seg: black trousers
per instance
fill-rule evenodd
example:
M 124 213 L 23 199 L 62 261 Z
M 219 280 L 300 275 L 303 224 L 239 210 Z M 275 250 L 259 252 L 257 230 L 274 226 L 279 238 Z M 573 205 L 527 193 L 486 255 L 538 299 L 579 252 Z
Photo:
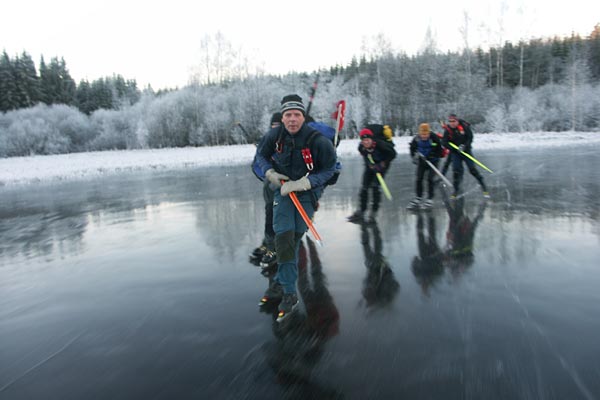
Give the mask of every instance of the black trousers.
M 431 199 L 434 197 L 434 179 L 435 173 L 421 157 L 417 165 L 416 176 L 416 197 L 423 197 L 423 181 L 426 174 L 427 174 L 428 190 L 428 198 Z M 438 159 L 434 160 L 428 160 L 437 168 L 439 161 Z
M 362 185 L 359 193 L 360 205 L 360 210 L 364 212 L 368 209 L 369 197 L 369 192 L 371 192 L 372 201 L 371 210 L 377 213 L 381 199 L 381 191 L 379 183 L 376 176 L 376 172 L 368 168 L 366 168 L 363 174 L 362 181 Z M 385 175 L 385 171 L 380 174 L 383 176 Z

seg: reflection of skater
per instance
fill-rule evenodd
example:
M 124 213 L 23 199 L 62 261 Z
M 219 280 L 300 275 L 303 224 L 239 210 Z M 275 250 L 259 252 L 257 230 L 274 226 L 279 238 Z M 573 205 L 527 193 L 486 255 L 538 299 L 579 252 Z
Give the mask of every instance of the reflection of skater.
M 339 330 L 339 313 L 327 288 L 326 283 L 326 278 L 322 270 L 322 265 L 314 243 L 307 235 L 306 239 L 308 247 L 311 264 L 310 275 L 312 279 L 312 288 L 308 280 L 306 252 L 299 254 L 299 276 L 298 285 L 300 294 L 306 308 L 307 320 L 309 325 L 316 335 L 322 338 L 328 338 L 337 334 Z
M 440 278 L 443 273 L 443 255 L 436 238 L 436 230 L 435 221 L 432 215 L 428 213 L 427 217 L 424 217 L 422 214 L 418 214 L 417 221 L 417 228 L 418 248 L 419 254 L 413 258 L 411 268 L 416 280 L 421 287 L 424 294 L 429 295 L 429 288 Z M 427 233 L 425 235 L 424 223 L 425 218 L 427 218 Z
M 447 234 L 447 244 L 445 253 L 447 265 L 455 272 L 462 272 L 474 262 L 473 247 L 475 231 L 484 214 L 487 205 L 487 201 L 483 201 L 479 206 L 475 219 L 471 220 L 464 210 L 464 198 L 459 198 L 454 201 L 449 201 L 445 198 L 445 203 L 449 217 L 449 224 Z
M 298 289 L 306 308 L 306 316 L 297 312 L 281 323 L 277 323 L 273 313 L 273 331 L 277 340 L 264 346 L 263 349 L 266 353 L 267 362 L 275 373 L 278 383 L 284 386 L 284 398 L 311 398 L 338 399 L 343 397 L 337 390 L 327 387 L 325 383 L 313 376 L 313 371 L 323 354 L 325 343 L 339 332 L 339 313 L 326 286 L 326 278 L 322 270 L 322 266 L 314 243 L 307 237 L 308 252 L 302 241 L 299 248 L 298 261 L 299 276 L 298 281 Z M 310 273 L 308 266 L 308 259 L 310 259 Z
M 391 303 L 399 290 L 400 286 L 395 277 L 387 261 L 382 254 L 382 241 L 380 231 L 376 223 L 370 224 L 362 224 L 361 229 L 362 233 L 361 238 L 367 272 L 366 276 L 363 282 L 363 288 L 362 293 L 368 307 L 382 307 Z M 370 234 L 369 230 L 373 231 Z M 371 244 L 371 237 L 373 243 Z

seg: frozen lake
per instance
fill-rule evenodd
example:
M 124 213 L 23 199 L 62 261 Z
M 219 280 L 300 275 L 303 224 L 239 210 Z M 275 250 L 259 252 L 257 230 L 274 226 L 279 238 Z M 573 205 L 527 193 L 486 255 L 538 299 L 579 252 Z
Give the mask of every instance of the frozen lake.
M 464 183 L 467 194 L 449 213 L 437 192 L 435 208 L 428 214 L 409 213 L 404 207 L 414 195 L 414 168 L 402 151 L 386 178 L 395 200 L 384 200 L 376 226 L 362 226 L 344 222 L 356 205 L 363 163 L 356 157 L 345 157 L 343 173 L 337 185 L 327 189 L 315 220 L 325 245 L 317 248 L 305 239 L 300 276 L 301 312 L 285 325 L 278 325 L 271 314 L 259 311 L 257 303 L 269 282 L 248 260 L 248 254 L 262 240 L 263 210 L 261 186 L 247 167 L 212 167 L 166 171 L 125 173 L 92 179 L 0 187 L 0 399 L 279 399 L 283 398 L 536 399 L 592 399 L 600 397 L 600 267 L 600 144 L 549 149 L 482 151 L 474 154 L 496 172 L 484 174 L 493 199 L 485 204 L 474 179 L 466 172 Z M 450 251 L 450 243 L 460 243 L 464 251 Z

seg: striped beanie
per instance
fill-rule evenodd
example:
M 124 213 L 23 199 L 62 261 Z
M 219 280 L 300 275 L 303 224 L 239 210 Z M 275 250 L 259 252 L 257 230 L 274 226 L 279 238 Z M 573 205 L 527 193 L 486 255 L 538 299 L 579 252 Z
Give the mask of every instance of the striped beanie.
M 295 94 L 284 96 L 281 102 L 281 112 L 282 114 L 289 110 L 297 110 L 301 111 L 304 116 L 306 115 L 306 110 L 302 102 L 302 98 Z

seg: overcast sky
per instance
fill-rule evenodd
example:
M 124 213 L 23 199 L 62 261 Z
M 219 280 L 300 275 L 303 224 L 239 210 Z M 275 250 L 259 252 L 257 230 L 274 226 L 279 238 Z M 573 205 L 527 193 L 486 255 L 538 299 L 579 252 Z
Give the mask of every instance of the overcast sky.
M 214 35 L 218 30 L 233 44 L 252 56 L 256 64 L 263 64 L 267 72 L 308 71 L 337 64 L 347 64 L 354 55 L 360 55 L 363 41 L 383 33 L 391 43 L 393 50 L 414 54 L 422 47 L 427 29 L 431 28 L 440 50 L 458 50 L 465 46 L 460 30 L 464 25 L 464 11 L 470 16 L 469 41 L 471 46 L 495 44 L 499 41 L 569 35 L 572 31 L 586 37 L 600 20 L 600 1 L 572 0 L 551 6 L 547 0 L 511 1 L 464 0 L 452 2 L 441 0 L 405 2 L 386 0 L 351 1 L 327 0 L 310 0 L 301 2 L 266 0 L 198 0 L 194 1 L 110 0 L 95 1 L 77 0 L 20 0 L 6 2 L 1 6 L 0 47 L 12 57 L 24 50 L 31 54 L 37 64 L 42 54 L 47 61 L 54 56 L 63 57 L 75 81 L 85 78 L 92 80 L 115 73 L 136 80 L 140 88 L 150 83 L 155 89 L 185 85 L 189 80 L 191 68 L 199 63 L 200 40 L 207 34 Z

